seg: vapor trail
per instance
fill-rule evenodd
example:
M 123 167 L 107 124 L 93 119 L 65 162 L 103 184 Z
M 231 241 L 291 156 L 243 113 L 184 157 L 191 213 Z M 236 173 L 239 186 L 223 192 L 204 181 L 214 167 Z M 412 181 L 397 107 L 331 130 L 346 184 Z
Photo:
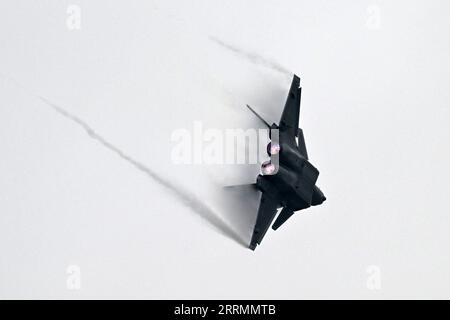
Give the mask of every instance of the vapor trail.
M 238 55 L 242 56 L 254 64 L 269 68 L 290 77 L 292 76 L 292 73 L 277 62 L 261 56 L 255 53 L 249 52 L 232 45 L 212 36 L 208 36 L 210 40 L 231 51 Z
M 50 107 L 59 114 L 75 123 L 85 130 L 89 136 L 114 153 L 167 189 L 187 206 L 223 234 L 227 236 L 244 246 L 247 246 L 244 240 L 206 204 L 201 201 L 196 195 L 164 178 L 114 145 L 98 133 L 89 125 L 85 121 L 58 105 L 41 96 L 30 91 L 15 80 L 9 77 L 5 77 L 11 81 L 31 95 L 37 98 L 45 104 Z

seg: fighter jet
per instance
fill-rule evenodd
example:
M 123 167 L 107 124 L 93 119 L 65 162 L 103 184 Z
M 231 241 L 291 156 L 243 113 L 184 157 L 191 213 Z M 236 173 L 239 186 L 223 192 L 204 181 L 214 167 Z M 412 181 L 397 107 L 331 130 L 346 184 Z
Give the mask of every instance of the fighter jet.
M 309 162 L 303 132 L 299 127 L 300 100 L 301 96 L 300 78 L 294 75 L 279 125 L 275 124 L 270 125 L 248 105 L 246 106 L 269 127 L 271 140 L 267 147 L 270 160 L 263 163 L 261 167 L 261 171 L 256 180 L 256 188 L 262 193 L 258 210 L 257 218 L 249 248 L 253 251 L 260 244 L 280 208 L 282 209 L 271 229 L 277 230 L 283 224 L 297 211 L 313 206 L 322 204 L 326 199 L 323 193 L 316 185 L 319 174 L 318 170 Z

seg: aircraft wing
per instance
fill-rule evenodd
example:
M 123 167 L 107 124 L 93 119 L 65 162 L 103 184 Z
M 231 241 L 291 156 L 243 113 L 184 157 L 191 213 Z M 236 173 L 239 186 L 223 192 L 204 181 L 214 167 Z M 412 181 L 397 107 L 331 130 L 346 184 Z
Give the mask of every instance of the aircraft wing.
M 306 147 L 304 139 L 303 132 L 299 127 L 300 104 L 301 96 L 300 78 L 298 76 L 294 75 L 285 105 L 282 114 L 279 127 L 281 132 L 291 138 L 286 139 L 287 142 L 292 144 L 296 146 L 304 157 L 308 159 Z M 295 138 L 295 137 L 298 137 L 298 144 Z
M 258 210 L 257 218 L 253 234 L 250 245 L 250 249 L 255 250 L 256 246 L 261 243 L 264 236 L 271 224 L 277 212 L 279 202 L 275 197 L 269 196 L 263 190 Z
M 284 132 L 288 132 L 294 137 L 296 136 L 299 125 L 300 100 L 301 96 L 300 79 L 298 76 L 294 75 L 288 95 L 282 114 L 280 121 L 280 130 Z

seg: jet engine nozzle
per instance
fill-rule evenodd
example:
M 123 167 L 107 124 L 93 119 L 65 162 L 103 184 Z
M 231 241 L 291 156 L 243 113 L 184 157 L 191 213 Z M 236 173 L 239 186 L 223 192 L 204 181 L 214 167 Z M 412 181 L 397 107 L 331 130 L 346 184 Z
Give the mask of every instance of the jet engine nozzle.
M 261 167 L 261 171 L 263 175 L 273 175 L 275 173 L 276 169 L 275 165 L 269 161 L 265 161 L 262 165 Z
M 267 152 L 269 156 L 278 154 L 281 150 L 281 148 L 280 144 L 272 142 L 268 142 L 270 143 L 267 146 Z

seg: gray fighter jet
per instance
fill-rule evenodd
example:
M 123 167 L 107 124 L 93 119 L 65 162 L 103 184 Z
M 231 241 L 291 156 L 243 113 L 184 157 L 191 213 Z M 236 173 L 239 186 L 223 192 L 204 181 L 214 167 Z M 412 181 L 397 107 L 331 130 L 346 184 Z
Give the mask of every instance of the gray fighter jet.
M 279 209 L 282 208 L 272 227 L 275 231 L 297 211 L 313 206 L 322 204 L 326 199 L 323 193 L 316 185 L 319 172 L 309 161 L 302 129 L 299 128 L 300 99 L 301 95 L 300 78 L 294 75 L 287 99 L 279 124 L 269 124 L 249 106 L 248 108 L 269 127 L 271 140 L 267 149 L 271 160 L 263 163 L 261 167 L 261 174 L 257 178 L 255 186 L 262 193 L 258 211 L 257 218 L 249 248 L 253 250 L 259 245 L 275 217 Z

